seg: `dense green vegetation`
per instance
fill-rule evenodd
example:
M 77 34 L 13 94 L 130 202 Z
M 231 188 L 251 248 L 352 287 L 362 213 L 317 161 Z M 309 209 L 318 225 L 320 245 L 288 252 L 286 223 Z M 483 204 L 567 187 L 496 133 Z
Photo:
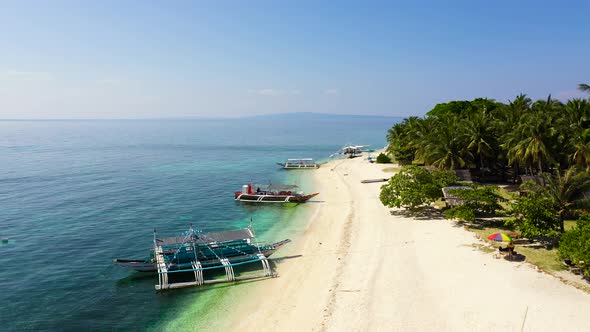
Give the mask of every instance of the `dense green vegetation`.
M 560 256 L 577 264 L 582 261 L 590 263 L 590 214 L 581 218 L 574 229 L 565 232 L 565 220 L 575 218 L 582 213 L 590 213 L 590 199 L 585 195 L 590 189 L 590 99 L 573 99 L 564 103 L 550 98 L 534 102 L 523 94 L 506 104 L 482 98 L 471 101 L 454 101 L 438 104 L 423 117 L 410 117 L 392 127 L 387 134 L 388 152 L 401 165 L 413 165 L 403 167 L 381 190 L 380 199 L 385 206 L 413 209 L 430 204 L 442 196 L 441 188 L 457 183 L 457 179 L 450 170 L 464 169 L 475 175 L 474 181 L 516 182 L 522 175 L 534 176 L 535 182 L 526 181 L 521 185 L 520 195 L 512 198 L 509 203 L 491 186 L 470 185 L 469 189 L 451 189 L 450 194 L 461 199 L 462 204 L 448 208 L 442 213 L 448 218 L 474 222 L 478 216 L 493 215 L 505 205 L 509 217 L 501 227 L 517 230 L 522 237 L 539 240 L 552 246 L 559 243 Z M 586 275 L 590 277 L 590 264 L 581 263 Z M 579 89 L 590 93 L 590 85 L 579 84 Z M 415 166 L 422 163 L 427 168 Z
M 423 168 L 416 166 L 406 166 L 391 178 L 388 183 L 381 187 L 380 200 L 385 206 L 392 207 L 403 207 L 412 210 L 431 203 L 442 196 L 442 188 L 456 183 L 458 179 L 453 172 L 445 171 L 437 171 L 431 172 Z
M 559 222 L 556 213 L 552 207 L 552 202 L 546 197 L 540 193 L 533 191 L 519 198 L 512 206 L 513 217 L 506 220 L 506 225 L 514 227 L 520 231 L 523 237 L 532 238 L 551 237 L 556 236 L 559 229 Z
M 590 175 L 587 171 L 579 169 L 573 165 L 572 167 L 562 172 L 557 172 L 553 175 L 545 173 L 542 175 L 545 185 L 542 186 L 536 183 L 530 182 L 525 182 L 521 186 L 532 199 L 542 205 L 547 205 L 548 209 L 553 213 L 557 219 L 557 224 L 561 232 L 565 232 L 564 223 L 565 217 L 570 217 L 580 211 L 589 208 L 589 199 L 586 199 L 582 194 L 590 189 Z
M 390 163 L 392 162 L 390 157 L 383 153 L 381 153 L 377 156 L 376 161 L 378 163 Z
M 486 215 L 491 216 L 495 215 L 498 210 L 501 210 L 500 202 L 506 200 L 496 192 L 496 187 L 490 186 L 480 186 L 471 184 L 467 189 L 453 189 L 449 191 L 450 194 L 462 200 L 462 204 L 450 208 L 444 211 L 444 216 L 449 219 L 456 219 L 470 222 L 475 221 L 476 216 Z
M 438 104 L 423 117 L 410 117 L 392 127 L 389 131 L 387 137 L 389 144 L 388 151 L 400 164 L 422 163 L 442 169 L 473 169 L 485 176 L 494 176 L 504 179 L 514 179 L 521 174 L 535 175 L 559 169 L 566 169 L 575 164 L 590 169 L 590 101 L 583 99 L 573 99 L 564 103 L 549 97 L 544 100 L 533 101 L 525 95 L 520 95 L 507 104 L 488 99 L 480 98 L 470 101 L 454 101 Z M 580 85 L 580 89 L 589 91 L 586 85 Z
M 578 220 L 575 228 L 564 233 L 560 241 L 559 252 L 561 258 L 571 261 L 573 264 L 577 264 L 582 269 L 585 276 L 590 277 L 590 215 L 584 215 Z

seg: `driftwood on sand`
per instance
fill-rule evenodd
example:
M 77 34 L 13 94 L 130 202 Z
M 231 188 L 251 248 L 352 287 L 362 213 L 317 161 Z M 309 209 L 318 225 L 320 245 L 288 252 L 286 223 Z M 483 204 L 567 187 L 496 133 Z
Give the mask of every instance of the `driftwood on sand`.
M 359 181 L 362 183 L 370 183 L 381 182 L 385 182 L 389 181 L 389 178 L 382 178 L 378 179 L 369 179 Z

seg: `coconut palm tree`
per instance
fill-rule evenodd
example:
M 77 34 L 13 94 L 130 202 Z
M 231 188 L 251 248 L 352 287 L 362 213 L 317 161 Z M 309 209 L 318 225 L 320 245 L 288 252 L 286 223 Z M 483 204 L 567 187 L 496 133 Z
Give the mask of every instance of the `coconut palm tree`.
M 467 149 L 467 145 L 464 139 L 465 136 L 461 133 L 461 129 L 457 115 L 445 115 L 436 118 L 433 122 L 434 126 L 423 139 L 421 143 L 421 147 L 417 152 L 418 157 L 424 160 L 425 164 L 434 166 L 440 169 L 448 169 L 452 170 L 466 167 L 471 165 L 473 161 L 473 154 Z
M 578 87 L 581 91 L 589 92 L 590 94 L 590 85 L 586 84 L 579 84 Z
M 513 131 L 508 133 L 504 139 L 504 144 L 502 145 L 507 151 L 508 162 L 512 165 L 516 163 L 524 165 L 533 174 L 533 168 L 537 168 L 538 173 L 543 173 L 543 165 L 550 163 L 555 163 L 551 149 L 550 138 L 551 140 L 550 124 L 547 116 L 531 114 L 528 114 L 522 117 L 521 121 Z
M 469 117 L 460 121 L 459 125 L 463 134 L 463 138 L 467 144 L 467 148 L 479 163 L 480 168 L 484 168 L 486 161 L 494 156 L 496 144 L 496 139 L 494 134 L 490 116 L 483 110 L 472 113 Z
M 555 116 L 556 120 L 553 127 L 555 134 L 556 142 L 559 147 L 556 157 L 561 165 L 570 165 L 571 162 L 585 167 L 590 165 L 590 155 L 588 152 L 590 140 L 590 133 L 587 128 L 590 128 L 590 104 L 587 100 L 581 99 L 572 99 L 567 102 L 564 108 L 560 109 L 560 114 Z
M 522 139 L 520 133 L 516 130 L 520 122 L 523 115 L 529 113 L 532 102 L 532 100 L 524 94 L 520 94 L 512 101 L 510 101 L 508 105 L 500 108 L 499 112 L 494 112 L 494 120 L 491 122 L 500 145 L 497 156 L 497 162 L 504 161 L 513 168 L 513 180 L 515 180 L 519 173 L 520 159 L 515 157 L 509 158 L 507 153 L 514 148 L 517 143 Z
M 554 152 L 560 149 L 557 145 L 557 140 L 558 132 L 556 124 L 556 114 L 561 114 L 560 110 L 564 107 L 561 102 L 554 100 L 550 96 L 545 100 L 540 100 L 533 103 L 529 111 L 522 113 L 517 122 L 516 126 L 503 137 L 503 142 L 502 146 L 507 152 L 507 157 L 510 164 L 518 163 L 526 166 L 532 174 L 536 173 L 532 170 L 536 167 L 537 173 L 543 173 L 544 167 L 548 164 L 556 164 L 556 155 Z
M 583 193 L 590 189 L 590 175 L 586 172 L 575 167 L 571 167 L 561 174 L 559 173 L 555 176 L 544 174 L 545 182 L 545 186 L 541 193 L 551 201 L 553 206 L 559 217 L 561 230 L 564 233 L 564 222 L 565 216 L 569 215 L 574 209 L 582 207 L 587 207 L 590 203 L 589 199 L 584 198 Z
M 573 147 L 574 151 L 571 156 L 571 161 L 577 165 L 585 166 L 587 171 L 590 171 L 590 129 L 583 129 L 580 135 L 576 136 L 573 140 L 574 140 Z

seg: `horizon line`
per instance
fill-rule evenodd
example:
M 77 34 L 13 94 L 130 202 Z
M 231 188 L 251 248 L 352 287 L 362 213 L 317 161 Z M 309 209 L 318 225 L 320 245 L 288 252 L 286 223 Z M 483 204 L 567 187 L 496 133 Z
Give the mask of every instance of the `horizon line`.
M 400 115 L 387 115 L 365 114 L 338 114 L 315 112 L 290 112 L 286 113 L 272 113 L 252 115 L 233 117 L 211 117 L 189 116 L 167 117 L 149 117 L 127 118 L 0 118 L 0 121 L 4 122 L 13 121 L 111 121 L 118 120 L 122 121 L 145 120 L 236 120 L 263 117 L 278 116 L 301 115 L 315 115 L 341 117 L 372 117 L 395 118 L 401 118 L 411 116 L 409 115 L 402 116 Z

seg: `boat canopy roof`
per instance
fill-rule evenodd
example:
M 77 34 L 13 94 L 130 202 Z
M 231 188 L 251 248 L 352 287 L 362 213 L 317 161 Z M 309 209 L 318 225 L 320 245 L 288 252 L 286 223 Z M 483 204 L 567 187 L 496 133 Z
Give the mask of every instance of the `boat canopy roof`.
M 156 241 L 158 245 L 165 246 L 194 242 L 203 244 L 215 242 L 224 242 L 255 238 L 251 228 L 245 228 L 243 229 L 226 231 L 210 233 L 205 233 L 201 234 L 193 233 L 186 236 L 173 237 L 157 238 Z
M 255 238 L 254 234 L 250 228 L 245 228 L 243 229 L 235 230 L 203 234 L 199 235 L 200 239 L 207 242 L 222 242 Z
M 313 163 L 313 159 L 311 158 L 293 158 L 291 159 L 287 159 L 287 161 L 312 161 Z
M 269 191 L 286 191 L 298 188 L 300 188 L 296 185 L 278 184 L 267 184 L 261 185 L 255 184 L 257 185 L 252 185 L 252 188 L 256 189 L 258 188 L 262 190 Z

